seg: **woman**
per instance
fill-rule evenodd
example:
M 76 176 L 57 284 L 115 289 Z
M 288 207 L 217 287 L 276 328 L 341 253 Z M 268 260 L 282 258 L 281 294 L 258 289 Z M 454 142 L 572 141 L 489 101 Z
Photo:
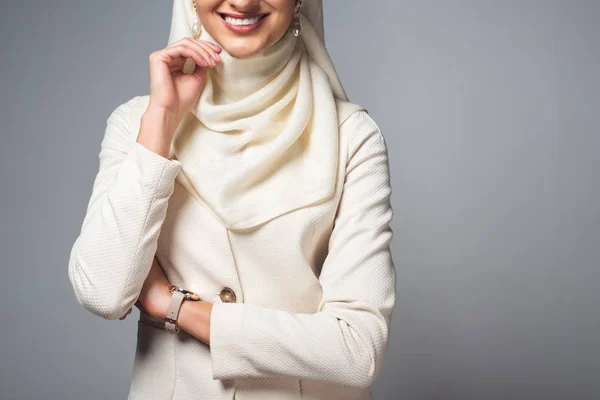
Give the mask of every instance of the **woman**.
M 83 224 L 70 256 L 69 277 L 78 300 L 87 310 L 107 319 L 125 318 L 134 304 L 140 308 L 137 343 L 129 399 L 371 399 L 370 387 L 383 365 L 395 301 L 395 270 L 390 251 L 392 208 L 387 152 L 383 135 L 365 109 L 348 101 L 324 46 L 321 2 L 316 0 L 174 0 L 169 46 L 150 55 L 150 96 L 137 96 L 118 106 L 109 116 L 99 156 L 99 168 Z

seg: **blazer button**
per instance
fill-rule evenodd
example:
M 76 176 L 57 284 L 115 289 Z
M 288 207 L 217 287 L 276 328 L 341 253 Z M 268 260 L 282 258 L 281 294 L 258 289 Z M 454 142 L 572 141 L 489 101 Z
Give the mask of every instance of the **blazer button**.
M 222 302 L 227 303 L 231 302 L 232 303 L 236 302 L 236 297 L 235 292 L 230 288 L 226 287 L 221 290 L 220 295 Z

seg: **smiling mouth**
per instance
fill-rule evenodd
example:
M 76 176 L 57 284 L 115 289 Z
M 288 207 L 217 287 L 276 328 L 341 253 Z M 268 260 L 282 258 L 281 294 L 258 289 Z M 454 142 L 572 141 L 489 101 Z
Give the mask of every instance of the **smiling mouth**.
M 254 14 L 246 16 L 234 15 L 235 14 L 218 13 L 221 18 L 227 22 L 233 25 L 245 26 L 246 25 L 252 25 L 263 19 L 270 14 Z

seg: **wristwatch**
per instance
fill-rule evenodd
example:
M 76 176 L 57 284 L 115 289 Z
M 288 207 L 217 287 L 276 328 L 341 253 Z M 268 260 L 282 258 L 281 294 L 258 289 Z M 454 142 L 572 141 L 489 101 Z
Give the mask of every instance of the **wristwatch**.
M 200 300 L 200 296 L 197 294 L 180 287 L 170 284 L 169 289 L 172 295 L 171 301 L 165 320 L 165 330 L 172 332 L 179 332 L 179 328 L 177 322 L 179 311 L 182 304 L 184 300 L 191 300 L 196 301 Z

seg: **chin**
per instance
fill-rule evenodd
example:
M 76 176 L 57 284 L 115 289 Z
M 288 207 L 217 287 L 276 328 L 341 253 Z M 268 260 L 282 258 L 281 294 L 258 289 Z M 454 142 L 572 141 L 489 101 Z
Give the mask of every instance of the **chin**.
M 254 56 L 260 52 L 268 46 L 265 42 L 256 43 L 256 41 L 251 39 L 242 39 L 240 40 L 236 40 L 235 43 L 224 43 L 223 47 L 232 57 L 239 58 L 248 58 Z

